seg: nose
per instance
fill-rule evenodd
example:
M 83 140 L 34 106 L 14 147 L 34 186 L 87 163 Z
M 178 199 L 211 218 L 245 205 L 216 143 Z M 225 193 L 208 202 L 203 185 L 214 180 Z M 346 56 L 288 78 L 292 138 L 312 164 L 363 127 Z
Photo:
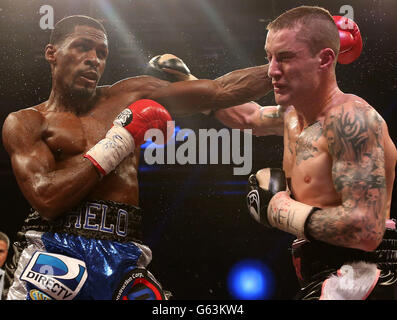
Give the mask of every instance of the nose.
M 97 68 L 100 64 L 100 60 L 97 55 L 96 50 L 90 50 L 87 54 L 85 61 L 85 65 L 86 64 L 93 67 Z
M 278 62 L 274 57 L 269 63 L 268 74 L 269 77 L 276 80 L 280 78 L 282 73 L 280 67 L 279 63 Z

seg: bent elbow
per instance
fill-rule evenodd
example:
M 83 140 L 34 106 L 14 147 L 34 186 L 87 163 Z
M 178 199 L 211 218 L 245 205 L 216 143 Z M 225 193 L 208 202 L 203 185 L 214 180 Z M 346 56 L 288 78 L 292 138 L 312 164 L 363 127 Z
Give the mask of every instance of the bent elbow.
M 54 220 L 60 216 L 62 212 L 62 210 L 58 208 L 49 201 L 47 200 L 36 200 L 33 207 L 40 215 L 43 219 L 48 220 Z
M 354 230 L 358 230 L 356 232 L 355 237 L 358 241 L 355 247 L 364 251 L 370 252 L 376 250 L 382 241 L 385 230 L 385 228 L 380 226 L 376 226 L 369 228 L 368 224 L 361 223 L 361 227 Z
M 377 249 L 377 248 L 381 242 L 381 240 L 367 239 L 369 240 L 363 240 L 358 248 L 362 250 L 367 252 L 371 252 Z
M 41 217 L 47 220 L 53 220 L 57 218 L 62 214 L 63 210 L 61 207 L 59 202 L 49 190 L 49 186 L 43 183 L 37 185 L 32 188 L 33 192 L 31 199 L 31 203 L 35 210 L 39 213 Z

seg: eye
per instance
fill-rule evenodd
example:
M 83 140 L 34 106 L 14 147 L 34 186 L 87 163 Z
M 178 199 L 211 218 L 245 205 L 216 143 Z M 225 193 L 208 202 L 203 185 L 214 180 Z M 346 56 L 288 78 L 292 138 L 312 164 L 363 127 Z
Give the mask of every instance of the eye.
M 105 59 L 107 56 L 107 52 L 103 50 L 98 50 L 97 52 L 97 56 L 101 59 Z
M 88 45 L 87 45 L 83 43 L 76 45 L 76 48 L 81 51 L 88 51 L 89 49 Z
M 284 53 L 286 54 L 280 54 L 278 57 L 278 61 L 281 62 L 287 62 L 293 58 L 293 55 L 288 53 Z

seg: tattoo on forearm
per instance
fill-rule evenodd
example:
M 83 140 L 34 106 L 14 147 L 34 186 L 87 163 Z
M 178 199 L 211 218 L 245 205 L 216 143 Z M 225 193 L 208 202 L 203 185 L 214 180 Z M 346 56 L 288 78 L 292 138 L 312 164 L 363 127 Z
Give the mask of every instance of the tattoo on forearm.
M 280 118 L 282 117 L 282 113 L 280 112 L 278 108 L 273 108 L 270 113 L 268 108 L 261 108 L 260 113 L 260 119 L 263 120 L 276 118 Z

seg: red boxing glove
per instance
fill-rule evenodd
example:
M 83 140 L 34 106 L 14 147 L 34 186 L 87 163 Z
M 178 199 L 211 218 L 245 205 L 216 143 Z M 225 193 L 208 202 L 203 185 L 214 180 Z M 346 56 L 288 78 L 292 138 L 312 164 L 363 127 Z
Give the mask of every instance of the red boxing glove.
M 158 129 L 162 131 L 166 141 L 169 136 L 170 124 L 172 118 L 166 109 L 160 104 L 153 100 L 147 99 L 142 99 L 133 103 L 121 112 L 113 122 L 114 125 L 122 127 L 128 131 L 134 138 L 135 145 L 141 145 L 144 141 L 144 136 L 147 130 L 152 129 Z
M 145 138 L 145 133 L 150 129 L 158 129 L 161 131 L 165 142 L 171 135 L 171 129 L 173 129 L 173 124 L 172 119 L 167 110 L 158 103 L 152 100 L 144 99 L 135 102 L 121 112 L 114 121 L 113 125 L 104 138 L 91 148 L 83 157 L 88 158 L 102 175 L 106 175 L 115 169 L 123 159 L 133 152 L 135 148 L 143 143 Z
M 362 51 L 362 46 L 363 46 L 361 34 L 357 24 L 349 18 L 341 16 L 332 16 L 338 28 L 340 39 L 340 52 L 338 58 L 338 62 L 342 64 L 348 64 L 356 60 L 360 55 Z

